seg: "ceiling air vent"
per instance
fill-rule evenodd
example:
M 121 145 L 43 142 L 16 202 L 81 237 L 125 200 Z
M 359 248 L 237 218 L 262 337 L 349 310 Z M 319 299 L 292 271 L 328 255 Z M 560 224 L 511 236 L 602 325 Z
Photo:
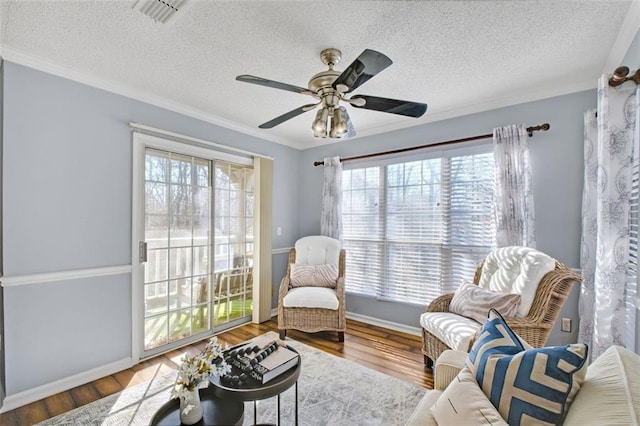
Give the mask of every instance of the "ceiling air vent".
M 137 10 L 153 19 L 155 22 L 165 23 L 175 15 L 184 7 L 187 0 L 138 0 L 133 7 L 134 10 Z

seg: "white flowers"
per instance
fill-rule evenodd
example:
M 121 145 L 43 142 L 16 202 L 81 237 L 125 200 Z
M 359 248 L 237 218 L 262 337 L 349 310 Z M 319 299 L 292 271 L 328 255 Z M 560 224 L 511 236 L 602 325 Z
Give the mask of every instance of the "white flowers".
M 231 366 L 226 363 L 222 357 L 224 349 L 217 341 L 217 337 L 213 336 L 200 354 L 193 356 L 186 355 L 182 358 L 171 397 L 178 398 L 187 403 L 183 411 L 185 415 L 194 407 L 189 399 L 192 392 L 197 390 L 203 382 L 208 381 L 210 377 L 223 376 L 231 371 Z

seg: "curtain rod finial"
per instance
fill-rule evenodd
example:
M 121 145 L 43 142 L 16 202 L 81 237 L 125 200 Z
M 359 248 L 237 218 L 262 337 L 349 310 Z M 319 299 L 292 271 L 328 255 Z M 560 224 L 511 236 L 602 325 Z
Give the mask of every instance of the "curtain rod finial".
M 533 132 L 536 131 L 547 131 L 551 128 L 550 127 L 549 123 L 543 123 L 543 124 L 536 126 L 532 126 L 527 128 L 528 136 L 531 137 L 533 136 Z

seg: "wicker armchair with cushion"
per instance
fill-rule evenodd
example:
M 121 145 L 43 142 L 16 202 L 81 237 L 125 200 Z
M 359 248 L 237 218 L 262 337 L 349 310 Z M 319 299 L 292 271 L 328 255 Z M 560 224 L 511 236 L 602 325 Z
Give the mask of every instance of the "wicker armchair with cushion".
M 512 308 L 505 304 L 505 309 L 498 308 L 514 331 L 535 348 L 544 346 L 561 309 L 565 302 L 574 283 L 582 279 L 560 262 L 537 250 L 526 247 L 513 246 L 494 249 L 478 267 L 471 284 L 463 285 L 453 294 L 445 294 L 432 301 L 420 318 L 422 333 L 424 363 L 430 367 L 441 353 L 448 349 L 454 349 L 468 352 L 476 333 L 480 328 L 490 307 L 496 307 L 496 301 L 490 298 L 494 295 L 510 298 L 521 296 Z M 506 303 L 503 297 L 502 303 Z
M 324 331 L 338 331 L 338 341 L 344 341 L 344 333 L 346 329 L 345 306 L 345 251 L 338 240 L 324 236 L 310 236 L 302 238 L 295 243 L 295 247 L 289 252 L 289 262 L 286 275 L 281 282 L 279 291 L 278 314 L 278 325 L 281 340 L 285 338 L 287 329 L 294 329 L 309 333 Z

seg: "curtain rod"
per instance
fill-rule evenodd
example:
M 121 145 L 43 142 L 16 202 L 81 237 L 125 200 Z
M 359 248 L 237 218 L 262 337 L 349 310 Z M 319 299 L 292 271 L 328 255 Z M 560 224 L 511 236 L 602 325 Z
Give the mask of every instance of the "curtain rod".
M 412 147 L 404 148 L 382 152 L 367 154 L 351 157 L 341 158 L 339 162 L 344 162 L 394 154 L 416 150 L 441 146 L 484 139 L 492 138 L 494 134 L 490 133 L 491 134 L 486 134 L 451 140 L 428 144 Z M 530 138 L 533 136 L 533 132 L 538 131 L 546 131 L 550 129 L 549 123 L 545 123 L 540 125 L 528 127 L 526 129 Z M 324 165 L 324 161 L 314 161 L 314 166 Z

